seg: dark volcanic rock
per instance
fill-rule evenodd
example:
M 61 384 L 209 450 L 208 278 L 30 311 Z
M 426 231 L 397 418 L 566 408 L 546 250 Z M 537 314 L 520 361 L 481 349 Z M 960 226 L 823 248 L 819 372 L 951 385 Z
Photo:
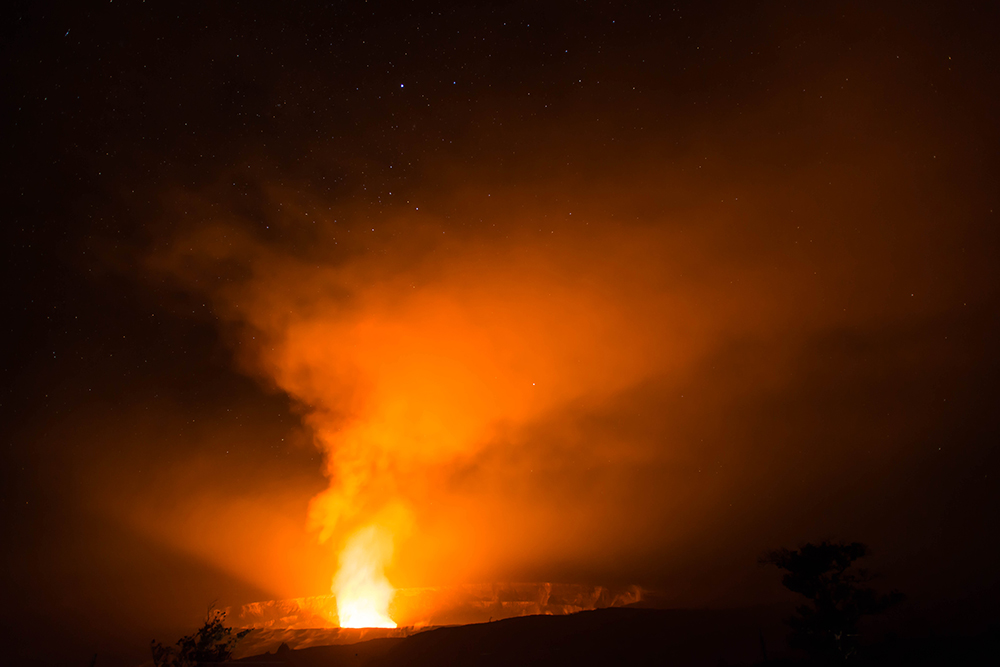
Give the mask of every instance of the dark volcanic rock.
M 721 664 L 749 664 L 761 659 L 760 637 L 762 630 L 776 641 L 781 626 L 774 614 L 756 610 L 665 610 L 626 608 L 613 608 L 566 615 L 534 616 L 507 619 L 489 623 L 440 628 L 402 638 L 385 638 L 349 645 L 309 648 L 290 652 L 282 656 L 260 656 L 245 661 L 294 665 L 298 667 L 353 665 L 376 667 L 495 665 L 594 665 L 645 664 L 716 667 Z

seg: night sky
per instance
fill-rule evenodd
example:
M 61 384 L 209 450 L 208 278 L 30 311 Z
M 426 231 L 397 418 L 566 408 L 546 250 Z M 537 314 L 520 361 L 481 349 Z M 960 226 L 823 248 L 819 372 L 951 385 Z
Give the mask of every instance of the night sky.
M 2 433 L 3 646 L 25 664 L 138 664 L 152 636 L 166 641 L 194 629 L 208 606 L 328 594 L 344 540 L 366 525 L 380 525 L 395 545 L 385 573 L 396 587 L 540 581 L 644 586 L 673 608 L 787 603 L 777 572 L 757 566 L 766 550 L 824 539 L 867 542 L 883 585 L 905 591 L 909 612 L 948 627 L 974 627 L 999 591 L 1000 282 L 1000 151 L 1000 13 L 995 3 L 518 2 L 472 3 L 117 2 L 7 3 L 2 18 L 3 215 Z

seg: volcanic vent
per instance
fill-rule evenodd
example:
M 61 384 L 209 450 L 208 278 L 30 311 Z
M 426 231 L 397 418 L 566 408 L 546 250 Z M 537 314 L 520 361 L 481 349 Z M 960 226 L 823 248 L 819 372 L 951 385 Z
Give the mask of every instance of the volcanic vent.
M 331 595 L 252 603 L 227 609 L 227 620 L 237 627 L 255 629 L 240 646 L 239 655 L 253 655 L 273 650 L 283 642 L 293 648 L 350 643 L 378 637 L 406 636 L 434 626 L 478 623 L 520 616 L 568 614 L 586 610 L 629 605 L 641 601 L 643 592 L 638 586 L 618 587 L 549 583 L 502 584 L 398 589 L 390 606 L 390 614 L 397 624 L 397 628 L 343 628 L 339 626 L 336 599 Z

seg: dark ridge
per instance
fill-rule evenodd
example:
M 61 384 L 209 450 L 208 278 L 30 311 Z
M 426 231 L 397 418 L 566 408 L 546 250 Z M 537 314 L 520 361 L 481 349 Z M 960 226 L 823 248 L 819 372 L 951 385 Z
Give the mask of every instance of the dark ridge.
M 293 665 L 297 667 L 348 665 L 369 665 L 373 667 L 400 667 L 412 665 L 576 665 L 657 664 L 716 667 L 721 664 L 750 664 L 761 660 L 761 634 L 775 652 L 783 649 L 784 630 L 780 626 L 780 615 L 770 608 L 730 610 L 665 610 L 630 608 L 611 608 L 561 616 L 529 616 L 471 625 L 439 628 L 403 638 L 384 638 L 356 644 L 288 650 L 247 658 L 239 662 Z
M 286 645 L 273 653 L 245 658 L 236 662 L 304 667 L 401 667 L 432 666 L 437 667 L 521 665 L 555 666 L 662 665 L 673 667 L 714 667 L 729 666 L 804 667 L 815 664 L 790 653 L 786 641 L 788 629 L 782 622 L 782 610 L 773 606 L 728 610 L 668 610 L 627 607 L 580 612 L 576 614 L 527 616 L 486 623 L 438 628 L 406 637 L 380 638 L 354 644 L 290 649 Z M 944 665 L 955 666 L 994 664 L 1000 640 L 1000 626 L 991 626 L 966 637 L 954 634 L 873 632 L 854 663 L 855 667 Z

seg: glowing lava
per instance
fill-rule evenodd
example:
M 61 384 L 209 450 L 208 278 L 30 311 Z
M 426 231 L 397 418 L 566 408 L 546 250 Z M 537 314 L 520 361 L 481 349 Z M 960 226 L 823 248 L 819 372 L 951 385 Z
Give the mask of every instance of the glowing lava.
M 383 567 L 392 556 L 392 539 L 385 531 L 376 526 L 370 526 L 355 533 L 348 541 L 340 555 L 339 569 L 334 579 L 332 590 L 336 598 L 340 626 L 346 628 L 394 628 L 398 626 L 388 615 L 389 605 L 396 591 L 384 575 Z

